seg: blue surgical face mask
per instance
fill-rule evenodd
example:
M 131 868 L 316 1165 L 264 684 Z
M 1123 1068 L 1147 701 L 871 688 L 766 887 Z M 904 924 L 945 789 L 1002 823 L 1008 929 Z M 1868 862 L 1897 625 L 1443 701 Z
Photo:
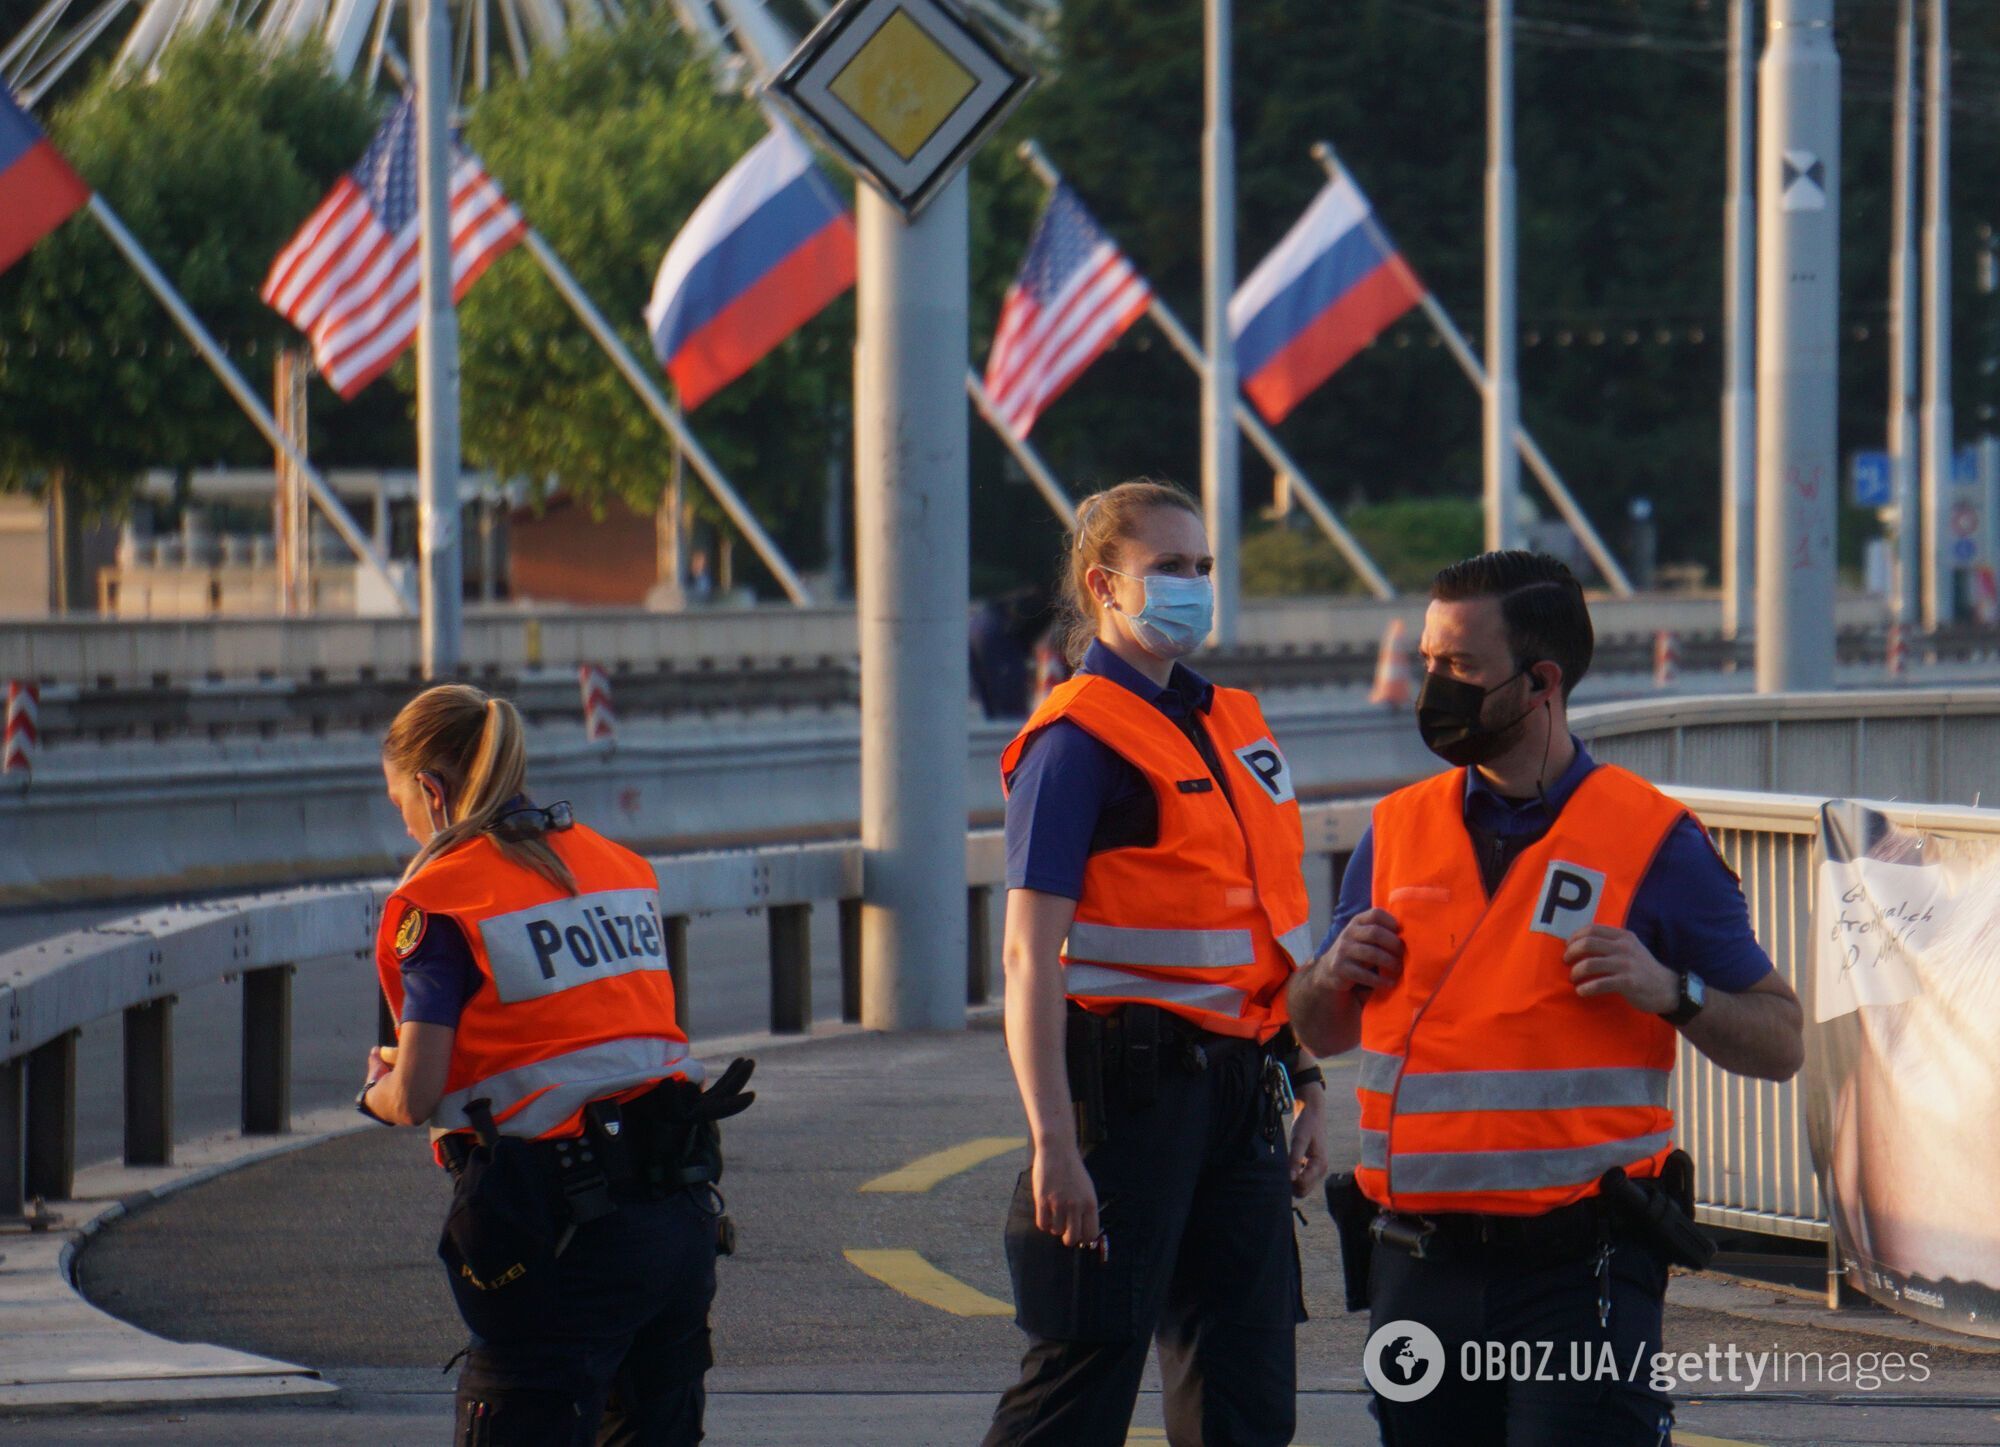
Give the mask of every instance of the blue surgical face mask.
M 1196 650 L 1207 637 L 1213 628 L 1214 596 L 1212 577 L 1185 578 L 1165 575 L 1148 575 L 1140 577 L 1106 567 L 1106 571 L 1141 582 L 1145 590 L 1145 604 L 1139 612 L 1126 614 L 1138 642 L 1156 657 L 1173 660 Z

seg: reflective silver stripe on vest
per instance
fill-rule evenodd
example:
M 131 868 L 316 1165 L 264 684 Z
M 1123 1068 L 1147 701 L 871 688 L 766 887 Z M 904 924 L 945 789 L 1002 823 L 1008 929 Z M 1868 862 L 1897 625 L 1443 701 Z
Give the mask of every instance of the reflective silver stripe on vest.
M 1388 1162 L 1388 1132 L 1363 1128 L 1359 1131 L 1360 1141 L 1359 1165 L 1366 1168 L 1386 1169 Z
M 1670 1145 L 1673 1132 L 1665 1132 L 1579 1147 L 1532 1150 L 1396 1153 L 1390 1172 L 1390 1190 L 1399 1193 L 1522 1191 L 1584 1184 L 1595 1180 L 1613 1166 L 1628 1166 Z
M 1403 1064 L 1403 1057 L 1362 1049 L 1357 1054 L 1359 1066 L 1357 1084 L 1359 1089 L 1382 1093 L 1394 1091 L 1397 1073 Z
M 1644 1068 L 1606 1068 L 1489 1070 L 1405 1074 L 1396 1097 L 1396 1113 L 1401 1115 L 1510 1110 L 1635 1107 L 1667 1107 L 1670 1093 L 1670 1072 Z
M 1126 972 L 1087 964 L 1069 964 L 1064 968 L 1064 990 L 1068 997 L 1142 999 L 1182 1005 L 1232 1017 L 1238 1017 L 1246 997 L 1244 992 L 1230 987 L 1185 980 L 1164 980 L 1133 975 Z
M 1200 930 L 1131 928 L 1078 922 L 1071 925 L 1062 953 L 1067 957 L 1109 965 L 1134 965 L 1183 968 L 1228 968 L 1255 964 L 1255 946 L 1249 929 Z
M 704 1077 L 701 1063 L 689 1056 L 686 1044 L 657 1037 L 634 1037 L 606 1042 L 497 1074 L 444 1096 L 428 1124 L 439 1130 L 464 1129 L 473 1123 L 463 1115 L 467 1102 L 486 1098 L 503 1135 L 535 1138 L 558 1125 L 589 1102 L 677 1072 L 696 1083 Z M 544 1091 L 510 1117 L 505 1114 L 537 1091 Z
M 1299 967 L 1310 963 L 1312 947 L 1314 942 L 1309 922 L 1298 925 L 1280 935 L 1277 942 Z

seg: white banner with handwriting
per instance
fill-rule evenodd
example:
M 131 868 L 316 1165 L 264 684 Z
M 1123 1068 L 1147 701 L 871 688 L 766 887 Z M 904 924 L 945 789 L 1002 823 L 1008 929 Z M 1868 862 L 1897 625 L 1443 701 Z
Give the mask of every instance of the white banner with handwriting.
M 1822 809 L 1807 1004 L 1811 1016 L 1805 1101 L 1815 1159 L 1850 1281 L 1879 1301 L 1912 1316 L 1982 1336 L 2000 1336 L 2000 843 L 1903 829 L 1864 805 L 1836 801 Z

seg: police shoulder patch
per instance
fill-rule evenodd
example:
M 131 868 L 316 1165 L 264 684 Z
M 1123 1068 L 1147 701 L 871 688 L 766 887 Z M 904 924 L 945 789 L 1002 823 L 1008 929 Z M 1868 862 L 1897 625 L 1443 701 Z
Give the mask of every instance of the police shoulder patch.
M 426 931 L 427 916 L 420 907 L 411 904 L 406 906 L 396 929 L 393 943 L 394 953 L 398 959 L 407 959 L 420 944 Z

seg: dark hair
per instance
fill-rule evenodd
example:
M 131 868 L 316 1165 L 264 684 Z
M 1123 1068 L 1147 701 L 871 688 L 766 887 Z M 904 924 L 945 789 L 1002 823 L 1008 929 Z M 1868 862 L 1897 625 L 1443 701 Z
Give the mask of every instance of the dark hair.
M 1565 564 L 1550 555 L 1522 550 L 1490 551 L 1440 569 L 1432 584 L 1431 598 L 1438 601 L 1465 601 L 1488 597 L 1498 598 L 1510 649 L 1519 668 L 1545 660 L 1560 667 L 1564 701 L 1588 672 L 1594 651 L 1594 631 L 1580 584 Z

